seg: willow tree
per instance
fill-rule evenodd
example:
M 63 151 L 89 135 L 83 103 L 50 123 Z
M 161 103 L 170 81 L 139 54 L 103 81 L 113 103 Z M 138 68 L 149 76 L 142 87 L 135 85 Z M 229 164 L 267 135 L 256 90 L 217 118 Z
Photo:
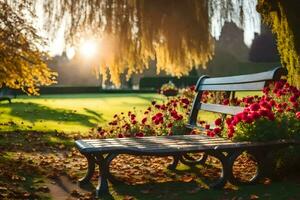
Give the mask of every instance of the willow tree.
M 300 5 L 298 1 L 290 0 L 279 1 L 273 0 L 259 0 L 257 8 L 262 15 L 264 21 L 271 27 L 272 31 L 276 34 L 277 40 L 277 47 L 281 57 L 281 61 L 283 65 L 288 69 L 288 74 L 289 82 L 295 85 L 300 86 L 300 15 L 299 11 L 300 9 Z
M 33 3 L 30 9 L 42 17 L 44 25 L 48 30 L 50 36 L 56 37 L 55 33 L 63 26 L 68 45 L 70 46 L 78 44 L 81 38 L 85 35 L 89 35 L 97 39 L 101 48 L 97 57 L 97 62 L 99 66 L 99 73 L 103 75 L 105 80 L 108 71 L 112 80 L 116 85 L 120 85 L 120 74 L 126 74 L 128 79 L 134 73 L 139 73 L 149 67 L 149 61 L 156 60 L 157 72 L 164 71 L 168 74 L 175 76 L 179 76 L 187 74 L 194 67 L 204 67 L 208 61 L 212 58 L 214 51 L 214 40 L 218 39 L 221 28 L 226 21 L 232 21 L 241 28 L 246 26 L 248 30 L 257 30 L 260 24 L 260 17 L 251 18 L 255 10 L 256 0 L 226 0 L 222 1 L 212 0 L 162 0 L 158 1 L 150 0 L 91 0 L 83 1 L 61 0 L 46 1 L 40 0 L 27 0 Z M 212 21 L 219 24 L 217 28 L 212 25 Z M 256 25 L 251 27 L 250 22 Z M 20 3 L 16 2 L 13 4 L 17 5 Z
M 30 13 L 23 12 L 28 9 L 31 5 L 27 3 L 20 3 L 18 7 L 14 7 L 5 0 L 0 0 L 0 88 L 4 87 L 4 86 L 12 88 L 21 89 L 30 94 L 37 94 L 38 90 L 37 86 L 48 85 L 54 83 L 54 78 L 56 74 L 48 68 L 45 62 L 47 55 L 40 50 L 40 48 L 43 44 L 43 40 L 36 34 L 36 30 L 26 19 Z
M 98 38 L 100 48 L 100 53 L 98 57 L 99 72 L 105 77 L 109 71 L 112 82 L 117 85 L 120 85 L 120 74 L 126 74 L 128 78 L 134 73 L 139 73 L 148 68 L 150 60 L 156 60 L 157 72 L 164 71 L 171 75 L 176 76 L 186 75 L 195 66 L 203 66 L 213 57 L 214 47 L 213 39 L 210 33 L 207 1 L 183 0 L 166 0 L 162 1 L 144 0 L 134 0 L 120 1 L 116 0 L 86 1 L 77 1 L 61 0 L 44 2 L 49 23 L 52 30 L 57 30 L 65 18 L 68 22 L 66 32 L 68 41 L 76 45 L 80 37 L 86 33 Z

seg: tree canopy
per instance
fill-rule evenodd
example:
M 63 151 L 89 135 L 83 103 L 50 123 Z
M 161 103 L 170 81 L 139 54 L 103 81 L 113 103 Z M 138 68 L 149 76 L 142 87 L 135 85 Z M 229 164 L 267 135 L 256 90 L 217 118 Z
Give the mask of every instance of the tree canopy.
M 53 73 L 44 64 L 45 55 L 38 50 L 40 38 L 35 34 L 35 28 L 24 20 L 29 13 L 19 12 L 24 10 L 33 11 L 36 15 L 38 11 L 34 9 L 37 4 L 43 4 L 44 25 L 53 37 L 60 26 L 64 24 L 65 35 L 69 45 L 76 45 L 83 35 L 95 38 L 101 47 L 97 60 L 99 72 L 106 78 L 108 71 L 112 80 L 116 85 L 120 85 L 120 75 L 125 73 L 129 79 L 131 74 L 141 72 L 147 68 L 150 60 L 155 60 L 157 64 L 157 72 L 164 71 L 168 74 L 179 76 L 187 74 L 194 67 L 204 67 L 214 54 L 214 42 L 217 37 L 216 31 L 220 32 L 222 25 L 226 20 L 235 22 L 241 28 L 250 23 L 244 30 L 256 30 L 260 17 L 253 18 L 256 4 L 258 10 L 262 15 L 264 22 L 270 25 L 277 38 L 278 48 L 283 66 L 287 67 L 289 74 L 289 81 L 293 84 L 298 84 L 300 71 L 299 62 L 300 48 L 299 13 L 298 15 L 299 4 L 295 1 L 257 0 L 239 1 L 231 0 L 222 1 L 210 0 L 205 1 L 191 0 L 164 0 L 160 1 L 146 0 L 100 0 L 78 1 L 65 0 L 49 1 L 34 0 L 26 1 L 31 3 L 14 3 L 14 9 L 6 2 L 9 0 L 0 0 L 3 12 L 1 12 L 1 50 L 1 67 L 0 71 L 1 85 L 5 84 L 11 87 L 30 88 L 34 85 L 53 83 Z M 220 23 L 220 27 L 214 28 L 212 22 Z M 28 77 L 23 75 L 27 73 Z
M 43 2 L 48 21 L 47 24 L 51 24 L 49 31 L 58 30 L 63 21 L 67 22 L 64 28 L 69 43 L 76 45 L 83 35 L 94 36 L 99 42 L 100 49 L 97 62 L 100 70 L 99 73 L 103 75 L 105 80 L 108 71 L 112 80 L 116 85 L 120 85 L 120 74 L 127 74 L 128 79 L 132 73 L 139 73 L 146 69 L 150 60 L 156 60 L 157 72 L 164 71 L 170 75 L 177 76 L 186 75 L 195 67 L 205 67 L 206 63 L 211 59 L 214 53 L 214 42 L 218 35 L 225 21 L 233 21 L 241 27 L 250 22 L 256 23 L 256 26 L 251 26 L 250 29 L 255 29 L 260 22 L 254 21 L 257 19 L 251 19 L 252 15 L 255 11 L 255 0 L 246 1 L 248 2 L 227 0 L 229 1 L 167 0 L 158 1 L 148 0 L 128 0 L 124 1 L 112 0 L 102 0 L 80 1 L 61 0 L 57 1 L 49 1 Z M 220 24 L 220 27 L 212 27 L 212 21 Z
M 26 3 L 20 3 L 18 7 L 13 7 L 5 0 L 0 0 L 0 87 L 7 87 L 21 89 L 30 94 L 37 94 L 38 90 L 37 86 L 48 85 L 55 82 L 54 78 L 56 74 L 49 69 L 46 64 L 47 54 L 43 53 L 39 48 L 43 45 L 43 41 L 41 37 L 37 35 L 36 30 L 26 19 L 25 15 L 29 15 L 31 13 L 25 13 L 24 10 L 28 10 L 30 4 Z

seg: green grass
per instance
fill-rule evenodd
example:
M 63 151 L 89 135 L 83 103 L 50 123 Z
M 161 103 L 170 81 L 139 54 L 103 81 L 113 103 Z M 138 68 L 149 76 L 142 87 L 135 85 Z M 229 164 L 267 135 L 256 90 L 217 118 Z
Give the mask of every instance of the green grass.
M 28 96 L 18 96 L 18 98 L 14 99 L 12 104 L 5 102 L 0 102 L 0 131 L 14 131 L 18 130 L 25 131 L 31 130 L 47 132 L 54 131 L 70 133 L 74 132 L 87 133 L 90 129 L 99 125 L 104 125 L 106 122 L 111 120 L 114 114 L 122 112 L 126 112 L 134 110 L 138 112 L 147 108 L 152 100 L 156 100 L 160 101 L 164 99 L 161 95 L 155 94 L 67 94 L 65 95 L 44 95 L 36 97 Z M 216 118 L 216 115 L 205 112 L 199 114 L 201 119 L 211 121 Z M 239 97 L 250 95 L 261 94 L 256 92 L 243 92 L 236 95 Z
M 0 102 L 0 131 L 31 130 L 48 132 L 49 131 L 77 132 L 86 133 L 92 128 L 103 124 L 111 119 L 115 113 L 126 112 L 134 109 L 137 111 L 145 109 L 152 100 L 160 100 L 164 97 L 156 94 L 69 94 L 67 95 L 45 95 L 37 97 L 19 96 L 17 99 L 13 99 L 12 105 L 6 102 Z

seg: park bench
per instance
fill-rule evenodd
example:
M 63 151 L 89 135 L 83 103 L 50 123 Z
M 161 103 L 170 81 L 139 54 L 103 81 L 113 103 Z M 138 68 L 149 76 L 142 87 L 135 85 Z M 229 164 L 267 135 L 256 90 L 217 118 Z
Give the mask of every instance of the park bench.
M 220 177 L 209 185 L 211 188 L 222 188 L 228 181 L 234 184 L 243 183 L 234 176 L 232 168 L 237 157 L 246 151 L 255 158 L 257 165 L 257 170 L 255 174 L 247 183 L 254 183 L 266 174 L 269 162 L 266 161 L 266 155 L 274 149 L 296 144 L 296 142 L 291 140 L 285 140 L 265 142 L 234 142 L 230 140 L 218 137 L 209 137 L 204 134 L 198 134 L 196 135 L 185 135 L 163 136 L 135 138 L 119 138 L 78 140 L 75 142 L 78 149 L 86 158 L 88 163 L 87 174 L 78 182 L 81 184 L 87 184 L 93 175 L 96 163 L 99 167 L 100 173 L 99 180 L 99 184 L 97 188 L 97 195 L 105 194 L 109 192 L 108 181 L 115 184 L 116 180 L 111 174 L 109 170 L 109 166 L 112 160 L 118 155 L 123 154 L 140 155 L 163 156 L 173 156 L 173 162 L 169 165 L 168 169 L 175 169 L 178 163 L 180 162 L 186 165 L 193 166 L 200 164 L 204 164 L 208 156 L 212 156 L 216 158 L 221 162 L 222 170 Z M 236 91 L 261 91 L 269 81 L 279 80 L 281 76 L 286 74 L 285 69 L 279 67 L 272 70 L 264 72 L 252 74 L 235 76 L 211 78 L 204 76 L 200 77 L 197 83 L 196 88 L 197 93 L 194 100 L 190 115 L 189 122 L 187 126 L 188 130 L 198 129 L 203 130 L 197 124 L 198 110 L 202 110 L 219 113 L 225 115 L 233 115 L 242 111 L 245 108 L 236 106 L 216 104 L 210 104 L 201 102 L 203 91 L 222 91 L 227 93 L 228 97 L 233 98 Z M 203 152 L 202 157 L 198 158 L 191 156 L 191 153 L 198 153 Z
M 14 97 L 15 97 L 10 90 L 6 88 L 2 88 L 1 90 L 0 88 L 0 101 L 9 101 L 7 102 L 11 103 L 11 99 Z

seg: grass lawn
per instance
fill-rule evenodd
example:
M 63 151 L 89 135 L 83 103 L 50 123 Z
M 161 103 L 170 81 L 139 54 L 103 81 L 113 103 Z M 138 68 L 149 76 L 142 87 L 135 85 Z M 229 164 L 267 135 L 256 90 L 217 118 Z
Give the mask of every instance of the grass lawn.
M 105 125 L 106 122 L 112 120 L 113 114 L 135 110 L 138 112 L 147 108 L 152 100 L 159 101 L 167 100 L 162 95 L 154 94 L 66 94 L 64 95 L 44 95 L 36 97 L 26 96 L 19 96 L 15 99 L 12 100 L 12 105 L 4 101 L 0 103 L 0 131 L 14 131 L 18 130 L 23 131 L 28 131 L 32 130 L 45 132 L 54 131 L 70 133 L 79 132 L 82 134 L 86 134 L 90 129 L 95 127 L 98 125 Z M 213 114 L 205 112 L 198 115 L 205 120 L 211 121 L 216 118 Z M 243 93 L 238 93 L 238 97 L 257 94 L 261 94 L 256 92 L 247 92 Z
M 110 120 L 115 113 L 126 112 L 134 108 L 138 111 L 146 108 L 152 100 L 162 101 L 165 97 L 155 94 L 72 94 L 68 95 L 45 95 L 38 97 L 19 96 L 17 99 L 13 99 L 13 103 L 0 102 L 0 199 L 67 199 L 93 199 L 93 194 L 84 192 L 78 193 L 72 189 L 78 188 L 76 184 L 78 179 L 86 170 L 86 161 L 74 147 L 75 132 L 88 138 L 89 130 Z M 141 162 L 137 159 L 120 159 L 118 164 L 112 165 L 120 175 L 129 176 L 133 183 L 136 177 L 148 180 L 147 184 L 110 186 L 113 196 L 107 199 L 175 199 L 179 200 L 184 199 L 258 199 L 300 199 L 300 183 L 298 178 L 286 180 L 274 181 L 268 183 L 251 186 L 232 187 L 222 190 L 205 189 L 195 174 L 195 170 L 181 165 L 177 169 L 176 174 L 166 169 L 167 159 L 157 159 L 152 162 L 151 158 L 143 157 Z M 182 178 L 191 173 L 194 179 L 189 180 Z M 238 96 L 252 95 L 257 93 L 243 93 Z M 67 177 L 68 181 L 61 181 L 60 177 Z M 212 115 L 203 114 L 207 118 L 212 118 Z M 96 175 L 93 180 L 95 186 L 97 182 Z M 60 193 L 64 193 L 64 197 L 59 197 Z M 164 181 L 171 177 L 172 181 Z M 150 159 L 149 166 L 145 166 Z M 89 191 L 94 191 L 94 187 Z
M 111 120 L 115 113 L 126 112 L 134 109 L 138 111 L 146 108 L 152 100 L 161 100 L 165 97 L 157 94 L 70 94 L 66 95 L 43 95 L 38 97 L 18 96 L 17 99 L 13 99 L 12 105 L 7 102 L 0 102 L 0 131 L 31 130 L 48 132 L 56 130 L 60 132 L 79 132 L 83 134 L 87 132 L 92 128 L 98 125 L 104 125 L 107 120 Z

